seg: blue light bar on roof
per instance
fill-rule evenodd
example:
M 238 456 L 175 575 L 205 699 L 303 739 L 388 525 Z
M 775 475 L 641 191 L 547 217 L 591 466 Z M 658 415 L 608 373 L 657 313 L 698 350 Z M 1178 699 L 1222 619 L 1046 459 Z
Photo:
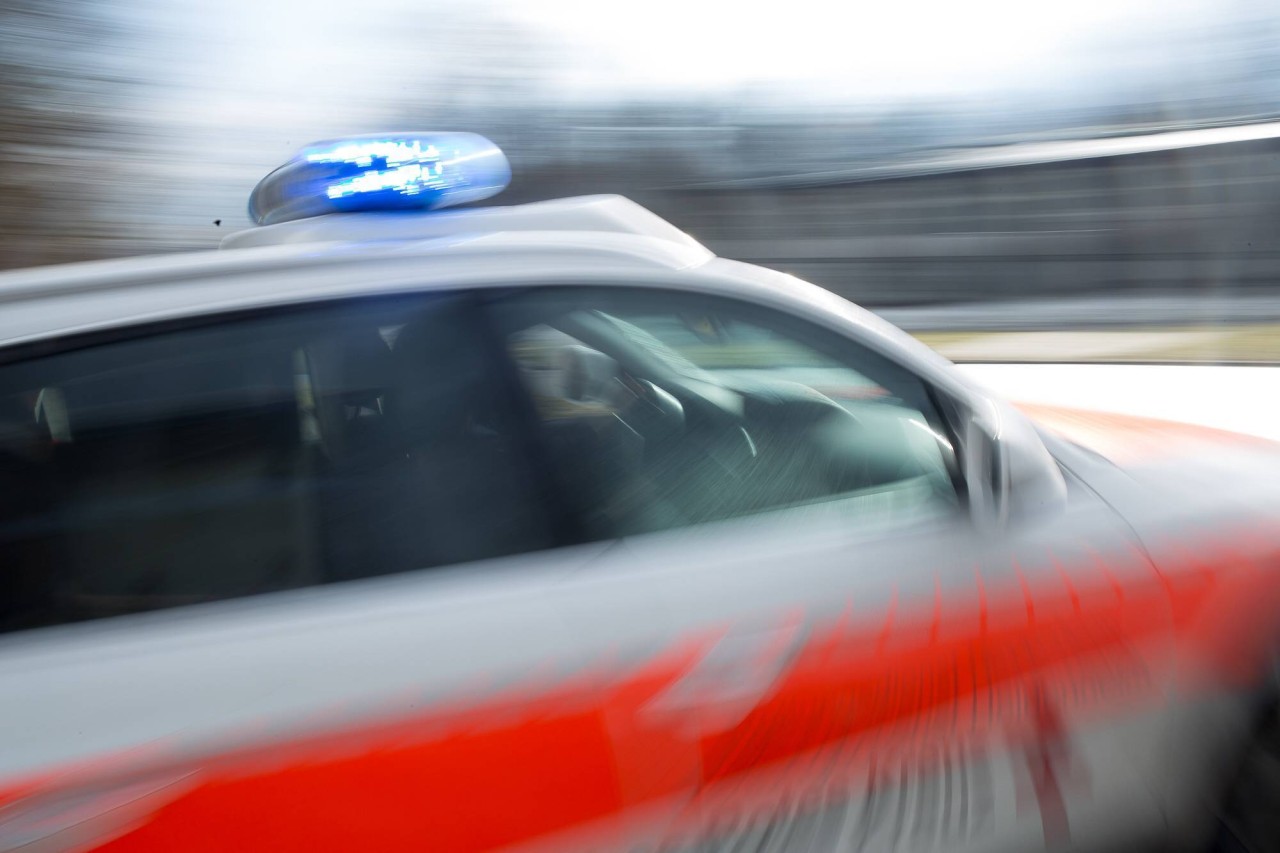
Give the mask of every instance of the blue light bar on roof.
M 512 173 L 504 153 L 485 137 L 469 133 L 392 133 L 355 137 L 312 144 L 261 180 L 250 195 L 249 214 L 257 224 L 267 225 L 336 212 L 407 210 L 431 210 L 479 200 L 495 195 L 508 185 Z

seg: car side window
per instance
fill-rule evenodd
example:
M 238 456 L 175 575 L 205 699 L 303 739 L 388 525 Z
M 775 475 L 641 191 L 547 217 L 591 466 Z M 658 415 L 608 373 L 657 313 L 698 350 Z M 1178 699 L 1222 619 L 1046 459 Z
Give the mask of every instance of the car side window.
M 512 296 L 493 306 L 493 316 L 534 405 L 551 464 L 592 539 L 695 525 L 764 512 L 819 513 L 892 523 L 953 513 L 959 505 L 953 450 L 923 383 L 908 371 L 847 339 L 774 311 L 731 300 L 649 290 L 558 288 Z
M 554 545 L 531 468 L 502 360 L 482 343 L 473 309 L 458 298 L 439 296 L 344 303 L 117 339 L 0 365 L 0 630 L 38 626 L 471 561 Z

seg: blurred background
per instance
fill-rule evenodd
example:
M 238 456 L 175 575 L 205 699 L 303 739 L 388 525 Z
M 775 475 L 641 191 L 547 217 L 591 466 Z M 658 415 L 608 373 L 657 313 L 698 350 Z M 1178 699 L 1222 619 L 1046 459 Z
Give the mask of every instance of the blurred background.
M 331 136 L 391 129 L 463 129 L 484 133 L 508 151 L 516 180 L 494 204 L 594 192 L 621 192 L 654 209 L 721 254 L 793 272 L 885 314 L 958 360 L 1006 359 L 1269 362 L 1280 358 L 1280 10 L 1273 0 L 1081 0 L 1051 5 L 1012 0 L 878 3 L 793 0 L 783 4 L 657 0 L 636 4 L 543 0 L 275 0 L 56 0 L 0 0 L 0 269 L 95 258 L 214 248 L 224 235 L 249 225 L 244 205 L 255 182 L 306 142 Z

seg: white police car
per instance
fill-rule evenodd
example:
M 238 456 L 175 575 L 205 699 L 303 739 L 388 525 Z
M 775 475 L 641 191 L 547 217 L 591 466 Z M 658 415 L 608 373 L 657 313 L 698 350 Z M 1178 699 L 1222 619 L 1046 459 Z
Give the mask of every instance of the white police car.
M 594 196 L 518 206 L 426 212 L 497 193 L 510 177 L 504 156 L 485 139 L 467 134 L 394 134 L 313 145 L 258 185 L 250 210 L 264 226 L 227 238 L 220 253 L 83 264 L 0 275 L 0 850 L 781 850 L 980 850 L 1202 841 L 1259 831 L 1271 807 L 1246 802 L 1263 784 L 1231 762 L 1252 732 L 1274 733 L 1253 701 L 1272 696 L 1280 549 L 1273 450 L 1236 443 L 1183 442 L 1161 459 L 1125 469 L 1046 432 L 969 383 L 932 351 L 842 299 L 786 275 L 717 258 L 678 229 L 619 196 Z

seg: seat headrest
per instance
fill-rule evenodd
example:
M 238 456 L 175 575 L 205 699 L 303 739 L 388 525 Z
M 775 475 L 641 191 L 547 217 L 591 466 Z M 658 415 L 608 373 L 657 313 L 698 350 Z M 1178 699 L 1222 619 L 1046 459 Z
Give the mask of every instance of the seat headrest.
M 495 395 L 490 368 L 486 358 L 483 332 L 471 312 L 458 305 L 445 305 L 406 325 L 397 338 L 393 349 L 394 383 L 389 399 L 408 439 L 414 442 L 461 435 L 470 423 L 487 418 L 492 412 Z
M 348 404 L 365 403 L 382 394 L 392 381 L 394 369 L 394 361 L 390 348 L 384 341 L 376 328 L 363 328 L 315 342 L 307 347 L 308 362 L 314 391 L 318 397 L 336 399 Z

